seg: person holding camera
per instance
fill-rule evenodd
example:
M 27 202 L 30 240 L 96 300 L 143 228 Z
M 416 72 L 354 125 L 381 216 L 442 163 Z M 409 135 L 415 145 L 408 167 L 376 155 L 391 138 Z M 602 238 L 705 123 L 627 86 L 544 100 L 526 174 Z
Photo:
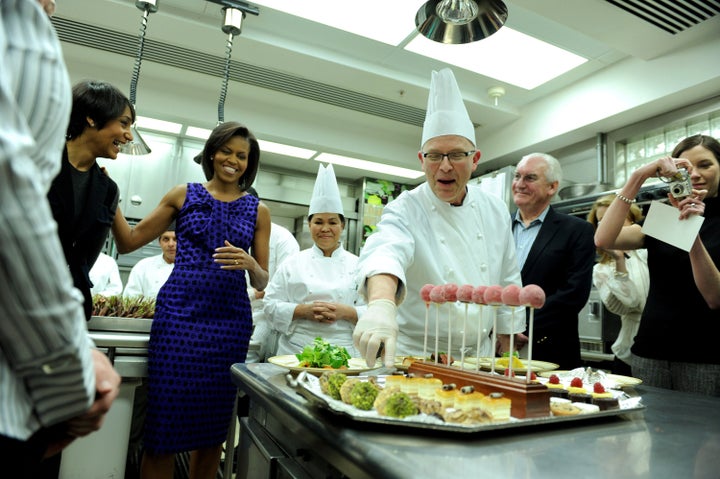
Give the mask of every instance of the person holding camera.
M 616 193 L 618 201 L 613 201 L 598 226 L 595 236 L 597 248 L 626 250 L 647 248 L 650 279 L 649 293 L 632 350 L 631 364 L 633 375 L 642 379 L 647 385 L 720 397 L 720 358 L 714 349 L 703 346 L 702 338 L 717 338 L 720 334 L 720 203 L 718 189 L 720 181 L 720 141 L 705 135 L 696 135 L 683 139 L 674 149 L 670 157 L 664 157 L 639 168 L 632 173 L 627 183 Z M 671 204 L 678 209 L 680 220 L 696 215 L 704 215 L 704 221 L 689 253 L 644 234 L 639 225 L 623 226 L 628 211 L 635 202 L 635 196 L 644 182 L 654 176 L 670 179 L 668 198 Z

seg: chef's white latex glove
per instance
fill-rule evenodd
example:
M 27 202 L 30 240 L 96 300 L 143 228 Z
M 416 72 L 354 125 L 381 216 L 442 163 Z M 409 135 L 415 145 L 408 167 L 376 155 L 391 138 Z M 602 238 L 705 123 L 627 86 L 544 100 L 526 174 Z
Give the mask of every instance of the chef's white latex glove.
M 398 333 L 398 325 L 396 319 L 397 307 L 394 301 L 387 299 L 378 299 L 369 302 L 365 314 L 360 318 L 355 326 L 353 336 L 354 345 L 364 359 L 369 367 L 375 367 L 378 352 L 382 344 L 384 344 L 383 362 L 386 367 L 393 367 L 395 363 L 396 342 Z

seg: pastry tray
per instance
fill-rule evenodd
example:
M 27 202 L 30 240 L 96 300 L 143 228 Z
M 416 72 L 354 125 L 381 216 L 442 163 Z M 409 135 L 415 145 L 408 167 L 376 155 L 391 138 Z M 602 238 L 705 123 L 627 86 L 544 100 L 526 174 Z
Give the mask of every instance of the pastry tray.
M 295 377 L 290 374 L 286 375 L 287 384 L 312 405 L 358 422 L 391 426 L 396 427 L 455 432 L 462 433 L 477 433 L 485 431 L 528 427 L 573 422 L 580 422 L 605 417 L 617 416 L 644 410 L 645 406 L 641 402 L 641 396 L 631 397 L 624 393 L 619 394 L 619 409 L 585 413 L 569 416 L 553 416 L 520 419 L 512 417 L 508 422 L 469 424 L 446 423 L 438 417 L 421 414 L 401 419 L 381 416 L 374 410 L 364 411 L 334 399 L 321 391 L 318 377 L 302 372 Z M 377 376 L 377 381 L 381 386 L 384 382 L 384 376 Z

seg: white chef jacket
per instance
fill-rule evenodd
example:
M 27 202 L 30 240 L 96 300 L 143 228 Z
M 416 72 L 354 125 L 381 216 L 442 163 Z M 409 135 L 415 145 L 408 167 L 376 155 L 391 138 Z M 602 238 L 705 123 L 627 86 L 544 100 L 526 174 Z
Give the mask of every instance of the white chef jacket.
M 147 298 L 155 299 L 160 289 L 167 280 L 174 267 L 174 263 L 167 263 L 164 259 L 162 254 L 139 260 L 132 269 L 128 278 L 127 284 L 123 293 L 123 297 L 143 296 Z
M 621 328 L 616 339 L 611 348 L 615 356 L 630 365 L 631 354 L 630 350 L 634 342 L 634 338 L 639 328 L 641 318 L 648 294 L 650 281 L 647 263 L 647 250 L 643 249 L 627 251 L 629 257 L 626 261 L 627 276 L 616 276 L 616 266 L 614 261 L 603 263 L 595 263 L 593 270 L 593 284 L 598 290 L 602 301 L 609 311 L 619 315 L 621 319 Z
M 521 308 L 496 307 L 457 303 L 427 306 L 419 295 L 423 284 L 443 285 L 448 283 L 477 285 L 495 285 L 522 284 L 511 229 L 511 219 L 507 206 L 498 198 L 481 191 L 478 187 L 469 185 L 463 205 L 453 206 L 437 198 L 426 182 L 411 191 L 406 191 L 385 207 L 376 231 L 368 238 L 360 256 L 358 283 L 364 297 L 366 278 L 379 274 L 392 274 L 400 280 L 396 300 L 399 304 L 397 318 L 399 329 L 397 344 L 397 355 L 420 355 L 434 353 L 436 336 L 440 352 L 448 352 L 448 320 L 452 321 L 452 355 L 459 358 L 465 329 L 465 355 L 475 355 L 479 331 L 481 340 L 479 356 L 491 356 L 495 350 L 489 337 L 493 327 L 494 315 L 497 311 L 497 334 L 521 333 L 525 328 L 525 309 Z M 428 328 L 427 351 L 425 345 L 426 317 Z M 439 335 L 435 335 L 436 323 L 439 319 Z
M 246 282 L 248 286 L 248 295 L 251 301 L 253 318 L 253 331 L 250 341 L 250 346 L 245 363 L 263 362 L 267 357 L 275 356 L 277 347 L 277 331 L 273 330 L 263 310 L 264 306 L 264 299 L 256 299 L 256 291 L 250 284 L 249 275 L 246 271 Z M 268 268 L 269 280 L 273 277 L 277 268 L 284 260 L 300 251 L 298 242 L 290 231 L 281 225 L 271 223 L 271 229 L 269 241 L 269 253 Z
M 266 289 L 264 310 L 274 329 L 280 333 L 277 355 L 300 353 L 306 345 L 312 344 L 314 339 L 319 336 L 334 345 L 346 347 L 352 357 L 360 357 L 353 345 L 352 334 L 354 325 L 344 320 L 339 320 L 333 323 L 320 323 L 315 321 L 299 319 L 292 320 L 294 310 L 298 304 L 311 303 L 315 301 L 322 301 L 354 305 L 359 318 L 367 307 L 358 293 L 356 280 L 358 256 L 346 251 L 341 244 L 328 258 L 317 246 L 313 246 L 286 259 L 278 268 Z
M 116 261 L 111 257 L 104 253 L 100 253 L 98 257 L 89 272 L 89 276 L 92 283 L 91 294 L 94 295 L 98 294 L 107 297 L 122 295 L 123 289 L 122 281 L 120 277 L 119 268 Z

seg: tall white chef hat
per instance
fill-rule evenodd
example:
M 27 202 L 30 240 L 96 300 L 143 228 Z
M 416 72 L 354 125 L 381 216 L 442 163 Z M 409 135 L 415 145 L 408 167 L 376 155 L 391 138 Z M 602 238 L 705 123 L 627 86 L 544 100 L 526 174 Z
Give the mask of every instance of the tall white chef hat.
M 332 164 L 328 164 L 326 168 L 320 164 L 309 207 L 309 215 L 320 213 L 333 213 L 344 214 L 340 194 Z
M 435 137 L 446 135 L 456 135 L 463 136 L 476 145 L 474 127 L 465 107 L 462 97 L 453 73 L 448 67 L 439 71 L 432 71 L 431 82 L 426 115 L 423 128 L 421 147 L 429 140 Z

